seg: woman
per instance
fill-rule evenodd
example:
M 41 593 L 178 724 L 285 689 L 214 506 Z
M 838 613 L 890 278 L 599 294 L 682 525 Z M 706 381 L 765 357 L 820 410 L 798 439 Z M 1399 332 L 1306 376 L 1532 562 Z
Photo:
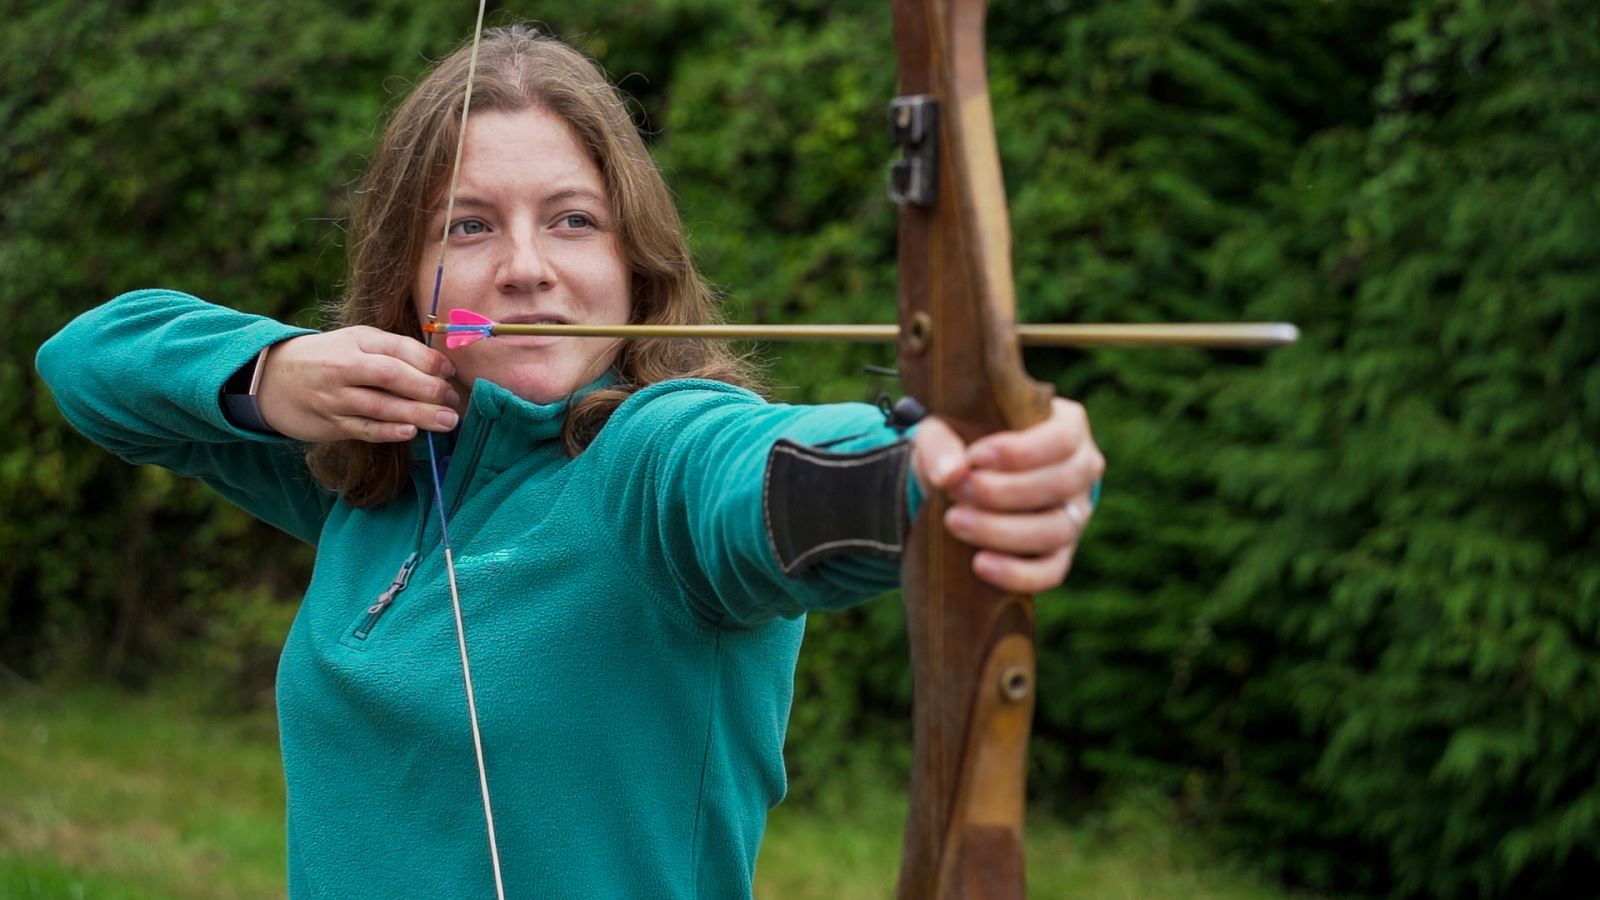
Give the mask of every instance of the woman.
M 693 267 L 671 199 L 618 95 L 593 63 L 559 42 L 513 27 L 483 37 L 457 186 L 448 188 L 467 69 L 466 50 L 445 59 L 394 113 L 360 191 L 350 231 L 351 283 L 335 330 L 313 333 L 167 291 L 136 291 L 83 315 L 40 349 L 38 364 L 72 424 L 121 457 L 201 478 L 253 514 L 318 546 L 316 569 L 281 656 L 277 692 L 287 796 L 291 896 L 488 896 L 502 874 L 510 897 L 747 897 L 766 812 L 785 791 L 781 749 L 805 612 L 857 604 L 896 585 L 896 561 L 863 551 L 825 553 L 769 507 L 788 486 L 768 483 L 768 457 L 780 440 L 837 453 L 883 448 L 878 476 L 894 513 L 828 527 L 869 529 L 933 489 L 955 497 L 946 525 L 977 548 L 976 572 L 1001 587 L 1032 592 L 1061 582 L 1103 466 L 1079 407 L 1059 400 L 1047 423 L 966 446 L 940 421 L 924 420 L 909 447 L 870 405 L 794 407 L 764 403 L 744 362 L 714 342 L 499 337 L 443 353 L 426 345 L 420 327 L 433 313 L 437 256 L 429 235 L 447 234 L 438 316 L 460 306 L 506 321 L 701 323 L 716 317 L 708 290 Z M 491 867 L 442 544 L 447 529 L 464 616 L 500 861 Z

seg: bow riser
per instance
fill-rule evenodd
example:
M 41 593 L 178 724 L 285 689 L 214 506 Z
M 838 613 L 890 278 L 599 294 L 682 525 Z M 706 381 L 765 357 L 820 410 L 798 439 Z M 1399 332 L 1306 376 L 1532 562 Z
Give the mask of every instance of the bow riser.
M 983 0 L 895 0 L 894 11 L 902 99 L 922 95 L 934 100 L 937 150 L 920 161 L 937 187 L 935 193 L 901 202 L 899 237 L 900 305 L 900 375 L 905 388 L 969 442 L 995 431 L 1027 427 L 1047 418 L 1053 389 L 1026 376 L 1017 342 L 1008 219 L 986 82 Z M 1030 596 L 1004 593 L 978 580 L 971 567 L 974 549 L 950 536 L 941 525 L 947 502 L 936 494 L 923 503 L 908 546 L 902 576 L 914 677 L 914 764 L 899 891 L 902 900 L 984 897 L 1020 898 L 1024 895 L 1023 818 L 1026 748 L 1034 701 L 1033 609 Z

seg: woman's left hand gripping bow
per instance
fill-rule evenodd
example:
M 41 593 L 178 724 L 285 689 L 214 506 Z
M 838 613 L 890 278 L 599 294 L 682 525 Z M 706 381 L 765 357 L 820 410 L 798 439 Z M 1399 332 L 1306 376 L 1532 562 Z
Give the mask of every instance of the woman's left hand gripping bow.
M 977 548 L 972 565 L 978 577 L 1004 590 L 1032 594 L 1061 584 L 1069 568 L 1080 537 L 1092 513 L 1091 493 L 1105 470 L 1105 460 L 1092 438 L 1085 409 L 1076 402 L 1056 397 L 1048 420 L 1024 429 L 990 434 L 968 445 L 945 423 L 933 415 L 923 420 L 913 438 L 913 468 L 924 493 L 940 490 L 952 501 L 945 514 L 944 524 L 955 537 Z

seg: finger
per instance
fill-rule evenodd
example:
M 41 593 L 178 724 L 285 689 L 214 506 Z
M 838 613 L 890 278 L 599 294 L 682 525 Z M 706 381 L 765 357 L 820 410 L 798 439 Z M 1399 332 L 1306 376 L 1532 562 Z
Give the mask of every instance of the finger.
M 1059 586 L 1064 581 L 1076 549 L 1068 545 L 1046 556 L 1022 557 L 980 550 L 973 558 L 973 571 L 981 579 L 999 588 L 1016 593 L 1036 593 Z
M 1016 511 L 1037 510 L 1062 505 L 1072 498 L 1088 491 L 1104 472 L 1104 459 L 1092 442 L 1081 445 L 1071 459 L 1041 467 L 1019 471 L 976 469 L 951 490 L 952 497 L 960 503 L 995 511 Z
M 964 542 L 979 548 L 1013 554 L 1034 556 L 1054 552 L 1057 548 L 1075 542 L 1087 519 L 1086 515 L 1080 519 L 1068 513 L 1064 503 L 1049 509 L 1024 513 L 994 513 L 963 505 L 955 505 L 945 512 L 944 522 L 951 534 Z
M 921 421 L 913 438 L 913 468 L 924 491 L 943 490 L 957 483 L 968 469 L 964 442 L 944 421 L 935 416 L 928 416 Z
M 1085 491 L 1066 503 L 1064 508 L 1068 517 L 1076 527 L 1077 533 L 1073 540 L 1074 545 L 1079 541 L 1093 514 L 1093 506 L 1090 492 Z
M 1023 429 L 997 432 L 976 440 L 966 452 L 973 465 L 988 469 L 1020 470 L 1036 468 L 1071 456 L 1083 442 L 1092 442 L 1087 415 L 1081 404 L 1060 397 L 1053 399 L 1050 417 L 1044 421 Z
M 351 416 L 340 416 L 333 420 L 344 437 L 369 443 L 391 443 L 409 441 L 417 435 L 417 427 L 407 423 L 381 421 Z
M 366 353 L 390 357 L 400 360 L 419 372 L 444 378 L 454 377 L 455 366 L 447 355 L 412 338 L 375 328 L 362 327 L 355 330 L 357 347 Z
M 450 382 L 443 377 L 425 373 L 404 360 L 381 354 L 368 354 L 363 357 L 363 368 L 358 377 L 358 383 L 384 391 L 403 398 L 446 406 L 457 406 L 459 398 Z
M 459 415 L 450 407 L 409 401 L 384 391 L 366 388 L 353 388 L 341 393 L 338 405 L 332 411 L 336 418 L 355 420 L 358 424 L 363 420 L 385 423 L 409 425 L 416 429 L 448 433 L 459 421 Z

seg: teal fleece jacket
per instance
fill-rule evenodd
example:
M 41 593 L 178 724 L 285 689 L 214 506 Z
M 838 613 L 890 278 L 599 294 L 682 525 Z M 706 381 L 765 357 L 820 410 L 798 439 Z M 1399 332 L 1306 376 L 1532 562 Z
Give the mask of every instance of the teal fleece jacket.
M 619 408 L 585 453 L 568 459 L 559 439 L 564 406 L 530 404 L 494 384 L 478 382 L 453 443 L 443 484 L 508 897 L 747 898 L 766 813 L 787 786 L 781 755 L 805 611 L 852 605 L 895 586 L 893 561 L 838 556 L 794 580 L 781 575 L 762 524 L 761 493 L 767 453 L 780 436 L 812 444 L 850 436 L 838 449 L 860 449 L 896 440 L 877 409 L 863 404 L 800 407 L 770 404 L 748 392 L 712 381 L 676 381 L 642 389 Z M 494 888 L 426 447 L 415 444 L 412 485 L 381 508 L 354 509 L 311 481 L 298 443 L 236 428 L 222 415 L 218 396 L 226 379 L 268 345 L 307 332 L 169 291 L 138 291 L 85 313 L 42 347 L 36 363 L 68 420 L 88 437 L 131 463 L 159 465 L 206 482 L 253 515 L 318 547 L 314 572 L 280 658 L 277 693 L 287 804 L 289 885 L 291 897 L 490 897 Z

